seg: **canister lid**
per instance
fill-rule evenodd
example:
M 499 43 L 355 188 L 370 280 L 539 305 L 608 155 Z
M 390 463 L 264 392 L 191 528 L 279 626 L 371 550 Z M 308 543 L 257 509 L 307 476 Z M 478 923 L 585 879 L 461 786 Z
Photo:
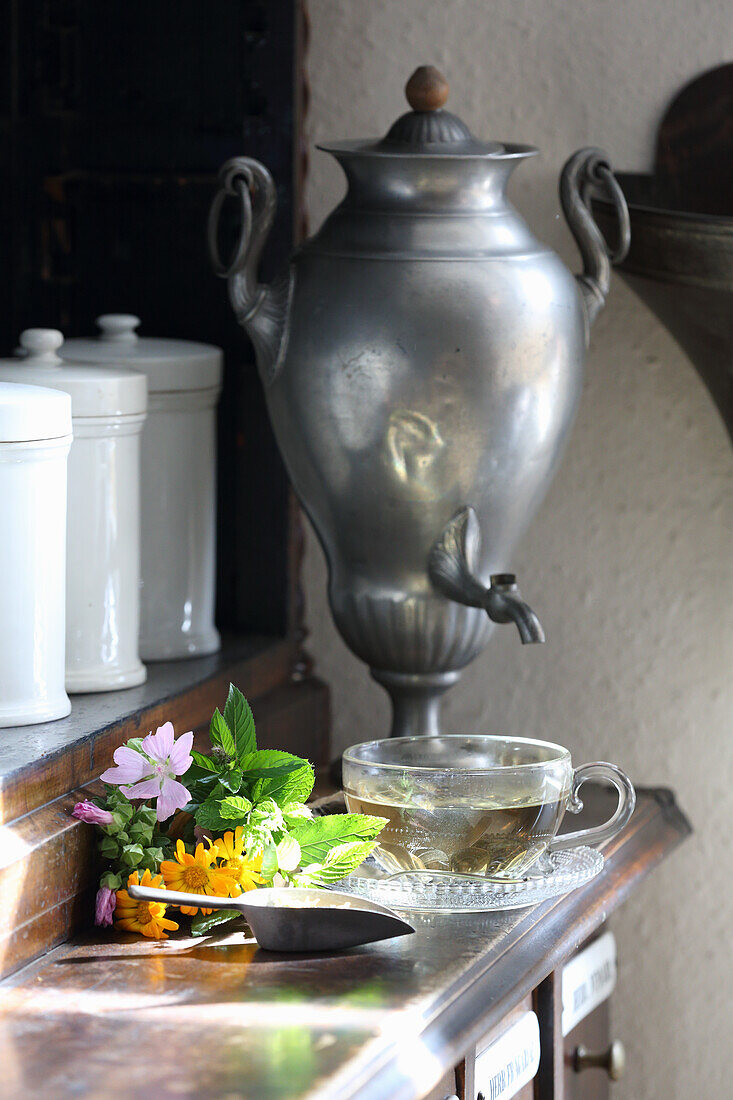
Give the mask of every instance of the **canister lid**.
M 62 333 L 58 329 L 27 329 L 20 336 L 21 353 L 17 358 L 0 360 L 0 380 L 49 387 L 64 391 L 71 396 L 73 418 L 78 419 L 93 417 L 139 415 L 147 410 L 147 385 L 145 375 L 124 365 L 119 368 L 74 364 L 69 357 L 61 358 L 58 352 L 66 349 Z
M 0 381 L 0 444 L 10 442 L 32 442 L 69 436 L 72 432 L 71 411 L 71 399 L 68 394 L 44 387 Z
M 102 364 L 123 362 L 146 374 L 149 392 L 163 392 L 210 389 L 221 385 L 223 355 L 221 349 L 213 345 L 184 340 L 141 337 L 135 331 L 140 324 L 140 318 L 130 314 L 106 314 L 96 319 L 101 333 L 95 338 L 72 339 L 66 342 L 61 354 L 76 361 L 91 362 Z

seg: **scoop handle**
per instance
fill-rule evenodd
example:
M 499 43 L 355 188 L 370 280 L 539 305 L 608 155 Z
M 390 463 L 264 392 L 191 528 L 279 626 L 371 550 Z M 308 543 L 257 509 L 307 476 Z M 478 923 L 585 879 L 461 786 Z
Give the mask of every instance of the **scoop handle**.
M 185 906 L 235 910 L 240 912 L 244 911 L 242 901 L 238 898 L 212 896 L 162 889 L 130 884 L 127 888 L 128 893 L 135 899 L 159 902 L 176 906 Z

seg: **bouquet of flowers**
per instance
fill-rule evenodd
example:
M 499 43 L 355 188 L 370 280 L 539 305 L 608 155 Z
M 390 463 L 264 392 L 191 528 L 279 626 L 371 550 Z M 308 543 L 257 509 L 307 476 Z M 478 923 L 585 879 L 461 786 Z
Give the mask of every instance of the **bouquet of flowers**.
M 72 815 L 95 826 L 99 834 L 98 851 L 105 865 L 96 897 L 95 922 L 161 940 L 180 926 L 166 916 L 166 904 L 134 900 L 125 887 L 132 883 L 201 894 L 202 906 L 181 908 L 180 912 L 192 917 L 191 934 L 203 935 L 216 925 L 237 918 L 238 913 L 206 906 L 206 896 L 234 896 L 262 886 L 329 886 L 352 872 L 370 853 L 385 819 L 361 814 L 336 814 L 315 818 L 306 803 L 316 779 L 309 761 L 284 751 L 257 748 L 253 715 L 246 698 L 231 684 L 223 713 L 216 709 L 210 724 L 211 753 L 194 751 L 192 731 L 176 737 L 169 721 L 144 738 L 133 738 L 114 752 L 115 766 L 102 773 L 105 796 L 76 804 Z

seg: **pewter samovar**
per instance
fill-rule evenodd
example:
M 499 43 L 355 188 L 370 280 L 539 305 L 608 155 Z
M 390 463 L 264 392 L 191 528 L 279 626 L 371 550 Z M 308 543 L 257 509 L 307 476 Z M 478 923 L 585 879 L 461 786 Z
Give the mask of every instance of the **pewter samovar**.
M 232 305 L 254 346 L 275 433 L 294 487 L 322 543 L 329 566 L 329 603 L 341 636 L 393 698 L 395 735 L 437 733 L 439 697 L 486 645 L 495 623 L 515 622 L 523 642 L 544 641 L 541 625 L 505 569 L 516 541 L 544 496 L 557 465 L 577 407 L 589 329 L 609 290 L 610 263 L 606 245 L 588 209 L 586 190 L 596 185 L 616 202 L 624 250 L 628 236 L 627 211 L 605 155 L 595 148 L 578 151 L 565 166 L 560 186 L 563 209 L 584 259 L 584 273 L 575 279 L 553 252 L 538 242 L 505 197 L 508 178 L 518 165 L 538 152 L 530 146 L 477 141 L 462 121 L 444 109 L 448 86 L 435 68 L 421 68 L 405 89 L 412 110 L 396 121 L 385 138 L 326 144 L 347 175 L 348 193 L 315 236 L 299 248 L 278 278 L 267 287 L 257 282 L 258 260 L 275 211 L 275 188 L 267 169 L 246 157 L 226 162 L 210 217 L 210 246 L 217 273 L 228 278 Z M 218 258 L 217 231 L 222 204 L 228 194 L 240 201 L 244 228 L 234 258 L 226 267 Z

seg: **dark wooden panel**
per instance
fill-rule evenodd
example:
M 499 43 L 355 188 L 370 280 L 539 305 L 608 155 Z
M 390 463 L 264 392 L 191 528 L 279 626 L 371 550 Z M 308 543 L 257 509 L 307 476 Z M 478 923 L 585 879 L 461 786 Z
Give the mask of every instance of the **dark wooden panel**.
M 0 872 L 0 896 L 4 900 L 0 912 L 0 941 L 22 926 L 81 892 L 88 884 L 93 844 L 93 828 L 79 828 L 81 824 L 70 816 L 75 802 L 92 795 L 88 788 L 70 794 L 4 827 L 5 853 Z M 0 957 L 0 971 L 4 963 Z
M 540 1064 L 535 1083 L 535 1100 L 565 1100 L 563 1057 L 564 1053 L 562 1031 L 562 969 L 554 971 L 543 980 L 534 992 L 533 1001 L 540 1025 Z
M 219 537 L 217 620 L 224 629 L 284 635 L 293 628 L 293 587 L 289 557 L 292 523 L 289 486 L 271 431 L 250 348 L 229 307 L 225 285 L 212 274 L 205 249 L 205 222 L 220 165 L 232 155 L 245 153 L 266 162 L 277 182 L 280 210 L 263 260 L 266 279 L 282 264 L 291 249 L 295 216 L 295 112 L 298 43 L 295 0 L 106 0 L 4 0 L 0 5 L 0 248 L 4 257 L 0 277 L 0 354 L 10 353 L 22 328 L 41 325 L 60 327 L 67 335 L 90 335 L 97 314 L 121 310 L 140 314 L 145 334 L 205 340 L 225 348 L 225 375 L 219 422 Z
M 44 910 L 40 915 L 19 926 L 0 940 L 0 973 L 3 977 L 11 975 L 56 947 L 66 942 L 72 932 L 84 926 L 94 896 L 92 892 L 86 897 L 80 894 L 74 895 L 53 908 Z
M 657 137 L 656 174 L 674 197 L 677 208 L 698 213 L 729 216 L 733 213 L 733 62 L 728 62 L 698 75 L 676 93 L 660 124 Z

